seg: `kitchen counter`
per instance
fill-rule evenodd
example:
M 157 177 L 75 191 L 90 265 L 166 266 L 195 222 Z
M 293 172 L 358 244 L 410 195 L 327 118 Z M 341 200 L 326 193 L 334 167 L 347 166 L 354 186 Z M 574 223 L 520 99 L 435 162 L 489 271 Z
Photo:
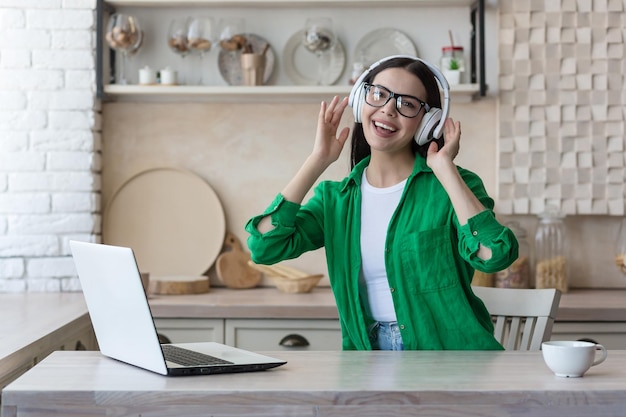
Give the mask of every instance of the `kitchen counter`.
M 193 318 L 257 318 L 261 319 L 272 318 L 309 319 L 337 319 L 338 315 L 334 297 L 329 287 L 317 287 L 312 292 L 295 294 L 279 292 L 274 286 L 267 288 L 243 289 L 211 288 L 210 293 L 191 295 L 154 295 L 149 298 L 152 313 L 155 318 L 174 318 L 178 317 Z
M 568 292 L 569 293 L 562 294 L 556 319 L 558 321 L 577 321 L 582 322 L 589 321 L 626 322 L 626 289 L 575 289 Z
M 87 308 L 82 293 L 26 293 L 22 294 L 4 294 L 0 295 L 0 340 L 0 364 L 18 351 L 25 349 L 50 336 L 51 332 L 61 329 L 85 318 L 88 319 Z
M 606 362 L 590 369 L 583 378 L 561 378 L 554 376 L 544 363 L 540 352 L 498 351 L 337 351 L 333 352 L 266 352 L 287 361 L 286 365 L 264 372 L 183 377 L 166 377 L 107 358 L 96 352 L 56 352 L 7 387 L 2 394 L 2 417 L 15 417 L 23 414 L 76 416 L 135 415 L 168 416 L 192 415 L 265 416 L 407 416 L 430 415 L 461 416 L 553 416 L 586 417 L 591 415 L 623 416 L 626 409 L 626 351 L 610 351 Z
M 209 293 L 196 295 L 182 295 L 152 296 L 150 300 L 153 316 L 157 318 L 173 318 L 177 317 L 196 318 L 255 318 L 334 319 L 338 318 L 335 300 L 329 287 L 317 287 L 309 294 L 283 294 L 274 288 L 261 288 L 242 290 L 237 290 L 222 288 L 212 288 Z M 576 289 L 562 295 L 557 321 L 607 321 L 626 322 L 626 290 Z
M 82 293 L 26 293 L 22 294 L 0 294 L 0 364 L 0 389 L 9 382 L 55 350 L 84 348 L 86 349 L 95 348 L 96 344 L 86 306 Z

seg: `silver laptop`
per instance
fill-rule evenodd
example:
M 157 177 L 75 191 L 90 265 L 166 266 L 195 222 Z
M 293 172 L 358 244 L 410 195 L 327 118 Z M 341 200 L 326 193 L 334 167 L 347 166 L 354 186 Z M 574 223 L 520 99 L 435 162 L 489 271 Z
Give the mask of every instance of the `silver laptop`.
M 131 248 L 75 241 L 70 241 L 71 250 L 97 340 L 102 354 L 120 361 L 164 375 L 186 375 L 260 371 L 283 365 L 285 361 L 214 342 L 171 344 L 160 344 L 148 301 L 142 285 L 139 269 L 133 252 Z

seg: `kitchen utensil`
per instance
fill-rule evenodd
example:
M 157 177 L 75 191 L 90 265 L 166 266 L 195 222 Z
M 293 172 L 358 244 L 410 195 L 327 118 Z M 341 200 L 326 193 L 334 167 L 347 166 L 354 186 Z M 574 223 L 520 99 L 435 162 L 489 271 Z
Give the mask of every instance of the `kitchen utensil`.
M 318 57 L 307 50 L 302 42 L 305 32 L 305 28 L 293 34 L 287 42 L 283 50 L 284 68 L 287 75 L 295 85 L 314 85 L 318 84 Z M 345 49 L 339 38 L 335 39 L 334 46 L 321 57 L 324 72 L 324 76 L 321 81 L 322 85 L 332 85 L 340 78 L 344 70 L 346 62 L 346 56 Z
M 262 85 L 263 83 L 265 63 L 265 56 L 258 53 L 243 53 L 241 56 L 241 64 L 244 77 L 244 84 L 248 86 Z
M 200 294 L 209 292 L 210 285 L 208 276 L 200 276 L 196 277 L 190 276 L 153 276 L 150 278 L 149 289 L 150 294 L 169 295 Z
M 257 286 L 261 280 L 262 276 L 260 272 L 250 267 L 249 263 L 250 259 L 250 253 L 244 251 L 238 238 L 232 232 L 227 232 L 224 242 L 224 246 L 228 251 L 220 255 L 216 262 L 216 268 L 217 276 L 224 285 L 230 288 L 238 289 L 253 288 Z
M 204 179 L 191 172 L 181 169 L 164 167 L 145 170 L 131 177 L 116 191 L 106 206 L 103 221 L 103 243 L 133 248 L 139 265 L 142 270 L 149 271 L 154 276 L 202 276 L 214 263 L 222 248 L 225 231 L 225 218 L 223 208 L 215 192 Z

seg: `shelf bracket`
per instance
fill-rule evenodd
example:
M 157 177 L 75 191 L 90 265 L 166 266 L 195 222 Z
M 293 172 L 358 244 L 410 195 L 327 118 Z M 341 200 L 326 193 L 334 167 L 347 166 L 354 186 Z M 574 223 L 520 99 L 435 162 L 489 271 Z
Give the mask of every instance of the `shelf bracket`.
M 471 7 L 470 19 L 472 28 L 470 41 L 471 43 L 470 53 L 471 71 L 471 83 L 479 82 L 479 95 L 485 97 L 487 89 L 486 79 L 485 58 L 485 0 L 477 0 Z
M 110 14 L 115 13 L 114 7 L 104 2 L 104 0 L 97 0 L 96 5 L 96 97 L 99 99 L 103 99 L 105 95 L 104 90 L 104 84 L 103 80 L 104 76 L 104 37 L 105 27 L 104 14 L 106 13 Z M 110 57 L 111 77 L 114 77 L 115 60 L 115 56 L 112 50 L 110 50 Z

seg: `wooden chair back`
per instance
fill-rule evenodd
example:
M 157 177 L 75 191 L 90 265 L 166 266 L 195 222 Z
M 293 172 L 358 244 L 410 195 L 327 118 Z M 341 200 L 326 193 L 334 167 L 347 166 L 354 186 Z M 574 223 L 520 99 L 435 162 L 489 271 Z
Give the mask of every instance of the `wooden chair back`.
M 541 343 L 551 338 L 553 324 L 558 310 L 561 293 L 556 289 L 523 289 L 497 288 L 473 286 L 473 291 L 484 303 L 494 321 L 494 337 L 508 350 L 526 350 L 535 351 L 541 349 Z

